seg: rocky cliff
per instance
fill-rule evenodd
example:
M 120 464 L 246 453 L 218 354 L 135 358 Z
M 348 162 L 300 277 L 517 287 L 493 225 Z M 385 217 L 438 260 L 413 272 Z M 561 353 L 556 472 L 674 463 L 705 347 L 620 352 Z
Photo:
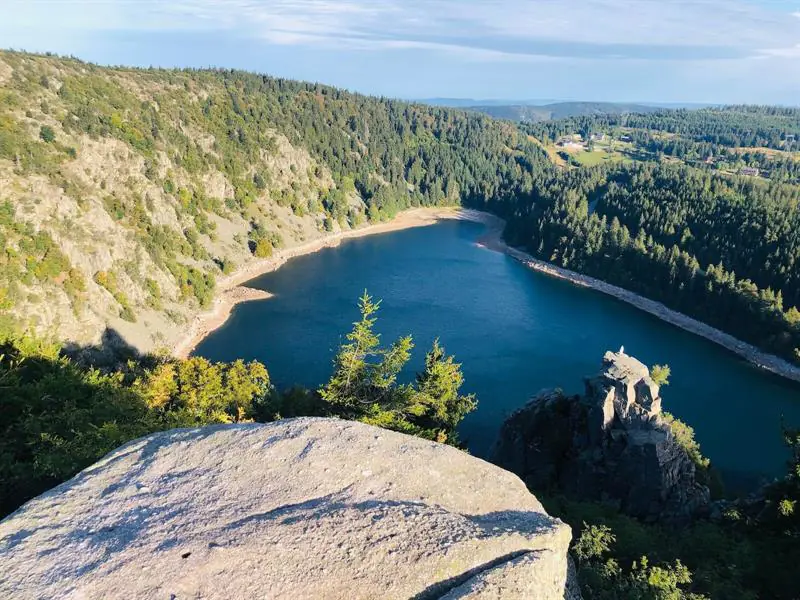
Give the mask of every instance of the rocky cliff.
M 513 414 L 504 424 L 493 452 L 493 462 L 519 475 L 532 490 L 558 490 L 585 500 L 599 500 L 613 503 L 628 514 L 649 520 L 681 520 L 707 509 L 709 502 L 709 489 L 698 481 L 695 464 L 673 435 L 670 426 L 662 417 L 659 389 L 644 364 L 621 352 L 606 352 L 600 373 L 586 380 L 584 396 L 568 396 L 558 390 L 541 392 L 524 407 Z
M 266 425 L 250 424 L 164 432 L 129 443 L 65 483 L 28 503 L 0 524 L 0 598 L 129 598 L 323 598 L 327 599 L 392 598 L 517 598 L 554 600 L 566 597 L 568 526 L 549 516 L 516 476 L 450 447 L 357 423 L 328 419 L 297 419 Z

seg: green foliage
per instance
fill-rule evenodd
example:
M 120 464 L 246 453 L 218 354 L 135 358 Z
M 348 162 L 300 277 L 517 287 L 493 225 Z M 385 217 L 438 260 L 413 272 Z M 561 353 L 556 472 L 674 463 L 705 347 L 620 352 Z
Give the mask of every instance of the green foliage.
M 4 417 L 0 427 L 0 515 L 5 514 L 26 500 L 68 478 L 128 440 L 163 429 L 258 419 L 264 421 L 299 415 L 331 415 L 353 418 L 434 439 L 455 441 L 454 430 L 463 415 L 475 406 L 474 397 L 458 395 L 463 379 L 459 368 L 436 342 L 428 355 L 424 372 L 417 375 L 417 387 L 397 383 L 397 376 L 410 357 L 411 337 L 403 338 L 388 348 L 380 348 L 378 336 L 372 330 L 377 305 L 366 293 L 361 301 L 362 316 L 337 357 L 337 370 L 322 394 L 296 387 L 281 395 L 272 388 L 266 367 L 257 362 L 213 363 L 197 356 L 182 361 L 149 356 L 103 372 L 61 356 L 60 347 L 29 337 L 4 337 L 0 343 L 0 412 Z M 117 288 L 114 273 L 98 272 L 95 279 L 109 291 Z M 154 295 L 158 295 L 158 285 L 147 279 Z
M 682 526 L 667 524 L 647 524 L 621 514 L 613 507 L 601 504 L 571 501 L 562 497 L 550 498 L 539 496 L 550 514 L 557 515 L 571 525 L 575 534 L 572 548 L 579 570 L 579 578 L 585 600 L 600 598 L 661 598 L 654 589 L 642 591 L 642 582 L 655 583 L 668 590 L 675 584 L 687 592 L 702 594 L 716 600 L 755 600 L 759 598 L 794 600 L 800 591 L 800 585 L 793 575 L 793 567 L 800 558 L 800 549 L 795 539 L 757 519 L 744 519 L 740 510 L 738 520 L 727 518 L 717 523 L 700 519 Z M 680 585 L 679 580 L 684 578 L 691 571 L 691 583 Z M 759 514 L 767 513 L 762 505 L 754 509 Z M 667 573 L 652 570 L 656 567 L 666 569 Z M 647 556 L 647 564 L 642 563 L 642 556 Z
M 258 258 L 267 258 L 272 256 L 273 252 L 273 247 L 269 240 L 265 238 L 262 238 L 256 243 L 253 255 Z
M 421 419 L 423 427 L 452 433 L 465 416 L 477 408 L 477 402 L 474 395 L 460 395 L 460 389 L 464 381 L 460 365 L 454 362 L 453 356 L 447 356 L 444 349 L 437 338 L 425 358 L 425 370 L 416 377 L 417 391 L 414 400 L 420 408 Z
M 150 278 L 145 278 L 145 286 L 149 296 L 147 303 L 150 308 L 159 311 L 163 309 L 162 296 L 160 287 L 156 281 Z
M 455 429 L 463 417 L 478 406 L 473 395 L 460 395 L 463 378 L 460 367 L 444 350 L 436 340 L 426 356 L 424 371 L 416 375 L 416 385 L 398 383 L 398 376 L 409 360 L 414 345 L 411 336 L 402 337 L 388 346 L 381 346 L 380 337 L 374 330 L 380 303 L 373 300 L 365 291 L 359 302 L 360 320 L 356 322 L 334 359 L 334 371 L 330 379 L 318 392 L 332 413 L 371 424 L 443 442 L 456 443 Z
M 650 376 L 656 385 L 660 386 L 665 386 L 669 384 L 669 378 L 671 374 L 670 366 L 666 365 L 653 365 L 650 370 Z
M 579 537 L 574 541 L 571 550 L 579 565 L 587 564 L 593 560 L 602 558 L 605 554 L 609 552 L 616 539 L 610 528 L 605 525 L 587 525 L 584 521 L 582 530 Z
M 192 297 L 196 298 L 200 306 L 204 308 L 210 306 L 213 300 L 214 292 L 216 285 L 216 279 L 211 273 L 205 273 L 194 267 L 185 265 L 171 261 L 167 263 L 167 267 L 176 279 L 183 299 L 191 298 Z
M 263 365 L 255 361 L 247 364 L 240 360 L 230 364 L 210 362 L 204 358 L 194 357 L 183 361 L 162 363 L 137 382 L 135 387 L 141 391 L 148 408 L 171 418 L 177 418 L 182 422 L 196 424 L 235 422 L 252 417 L 255 403 L 263 400 L 271 390 L 268 373 Z
M 698 469 L 701 475 L 707 472 L 710 466 L 710 460 L 702 455 L 699 443 L 695 439 L 694 429 L 690 426 L 675 417 L 670 413 L 664 412 L 662 415 L 664 421 L 669 426 L 676 441 L 687 453 Z
M 369 407 L 375 404 L 391 405 L 393 401 L 394 383 L 398 373 L 410 356 L 410 351 L 413 345 L 410 337 L 402 338 L 387 348 L 380 347 L 380 337 L 374 330 L 379 303 L 375 301 L 365 292 L 359 300 L 360 320 L 354 323 L 352 331 L 346 335 L 347 342 L 340 347 L 334 360 L 334 373 L 326 385 L 320 389 L 320 394 L 325 401 L 346 411 L 355 416 L 361 414 Z
M 150 368 L 141 363 L 130 363 L 123 369 L 104 372 L 83 366 L 60 355 L 59 347 L 27 336 L 0 341 L 0 408 L 3 418 L 0 424 L 0 515 L 5 515 L 28 499 L 65 480 L 123 443 L 149 433 L 170 428 L 234 422 L 250 418 L 272 392 L 267 371 L 262 364 L 239 361 L 229 364 L 213 364 L 201 358 L 161 362 Z
M 3 108 L 0 104 L 0 157 L 12 161 L 17 171 L 24 175 L 31 174 L 52 174 L 56 172 L 64 154 L 57 149 L 55 144 L 49 144 L 39 138 L 33 139 L 24 127 L 10 114 L 4 114 Z
M 52 127 L 45 125 L 40 128 L 39 136 L 41 140 L 47 143 L 51 143 L 55 141 L 55 133 Z
M 578 565 L 578 578 L 585 598 L 593 600 L 601 599 L 670 600 L 703 600 L 704 596 L 686 591 L 685 587 L 692 583 L 691 572 L 679 561 L 661 566 L 651 566 L 647 557 L 641 557 L 638 561 L 634 561 L 629 570 L 623 569 L 617 560 L 607 557 L 616 539 L 608 525 L 588 525 L 584 523 L 584 527 L 580 535 L 573 545 L 572 550 Z
M 506 237 L 510 244 L 523 246 L 539 258 L 635 291 L 788 359 L 796 360 L 795 349 L 800 347 L 800 329 L 795 305 L 800 305 L 800 271 L 793 266 L 800 250 L 800 186 L 760 184 L 675 165 L 634 164 L 567 171 L 536 181 L 532 189 L 497 208 L 507 219 Z

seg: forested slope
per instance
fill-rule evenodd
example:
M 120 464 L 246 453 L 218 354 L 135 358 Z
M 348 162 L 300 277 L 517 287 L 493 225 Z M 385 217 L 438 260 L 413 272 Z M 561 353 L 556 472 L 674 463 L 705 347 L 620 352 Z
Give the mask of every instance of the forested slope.
M 388 218 L 407 206 L 466 203 L 482 206 L 490 199 L 507 197 L 545 161 L 543 153 L 513 127 L 476 114 L 367 97 L 331 88 L 233 71 L 170 71 L 103 68 L 69 59 L 2 52 L 0 60 L 0 238 L 6 250 L 0 259 L 0 301 L 8 326 L 27 328 L 81 344 L 97 342 L 104 327 L 111 326 L 136 347 L 148 350 L 171 341 L 191 316 L 211 302 L 217 278 L 254 259 L 269 256 L 275 248 L 294 245 L 330 232 Z
M 512 244 L 522 246 L 541 259 L 603 279 L 662 302 L 671 307 L 794 361 L 800 359 L 800 312 L 795 308 L 800 302 L 800 232 L 799 187 L 719 175 L 679 165 L 659 164 L 637 164 L 626 166 L 579 169 L 553 174 L 529 193 L 518 196 L 508 211 L 507 239 Z
M 148 350 L 171 342 L 192 316 L 211 302 L 218 278 L 277 249 L 392 216 L 400 209 L 417 205 L 461 204 L 493 211 L 509 220 L 508 239 L 546 260 L 632 289 L 788 358 L 796 358 L 800 299 L 798 186 L 737 176 L 665 161 L 558 170 L 538 144 L 566 132 L 625 131 L 628 137 L 696 144 L 721 143 L 733 153 L 744 143 L 791 148 L 800 133 L 800 110 L 763 107 L 737 107 L 631 115 L 598 115 L 527 126 L 527 136 L 514 126 L 474 113 L 363 96 L 328 87 L 233 71 L 174 71 L 102 68 L 74 60 L 7 52 L 0 54 L 0 235 L 6 251 L 0 258 L 0 299 L 8 326 L 30 328 L 81 344 L 96 343 L 106 326 L 119 331 L 132 345 Z

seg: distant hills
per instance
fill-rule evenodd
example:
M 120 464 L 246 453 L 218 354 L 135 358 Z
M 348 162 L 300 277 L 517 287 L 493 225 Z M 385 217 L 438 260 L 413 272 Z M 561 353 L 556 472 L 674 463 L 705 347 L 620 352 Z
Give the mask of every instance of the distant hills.
M 461 108 L 478 111 L 499 119 L 526 122 L 537 122 L 577 116 L 599 114 L 650 113 L 666 109 L 685 108 L 696 109 L 710 105 L 695 103 L 631 103 L 576 101 L 561 102 L 549 100 L 483 100 L 447 98 L 420 99 L 422 103 L 435 105 Z
M 470 109 L 487 114 L 495 118 L 515 121 L 532 122 L 551 120 L 577 116 L 600 114 L 645 113 L 655 112 L 664 109 L 659 107 L 637 104 L 607 103 L 601 102 L 562 102 L 540 106 L 518 105 L 498 105 L 494 106 L 488 105 L 467 107 Z

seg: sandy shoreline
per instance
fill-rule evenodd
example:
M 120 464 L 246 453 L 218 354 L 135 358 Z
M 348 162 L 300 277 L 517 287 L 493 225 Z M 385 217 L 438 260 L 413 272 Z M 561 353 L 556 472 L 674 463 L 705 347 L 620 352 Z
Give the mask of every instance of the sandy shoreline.
M 400 213 L 391 221 L 339 232 L 322 237 L 300 245 L 278 251 L 272 257 L 249 263 L 231 275 L 218 281 L 216 296 L 211 309 L 198 315 L 194 318 L 185 334 L 172 346 L 171 354 L 177 358 L 187 358 L 203 339 L 226 322 L 236 304 L 249 301 L 270 298 L 270 293 L 241 286 L 241 284 L 263 274 L 277 270 L 292 258 L 312 253 L 324 248 L 338 246 L 342 240 L 361 237 L 416 227 L 432 225 L 442 220 L 455 219 L 489 223 L 500 220 L 487 213 L 466 209 L 440 208 L 415 208 Z
M 709 340 L 736 354 L 756 366 L 788 379 L 800 382 L 800 368 L 779 357 L 767 353 L 720 330 L 673 310 L 658 302 L 605 282 L 540 260 L 521 250 L 507 246 L 501 237 L 506 222 L 492 214 L 468 209 L 448 208 L 417 208 L 400 213 L 394 220 L 334 234 L 279 252 L 274 257 L 251 263 L 218 283 L 218 295 L 211 310 L 196 317 L 188 331 L 173 348 L 173 355 L 180 358 L 188 356 L 204 337 L 225 323 L 236 303 L 271 297 L 269 293 L 239 285 L 262 274 L 276 270 L 292 258 L 314 252 L 322 248 L 336 246 L 343 240 L 433 224 L 446 219 L 467 220 L 487 224 L 487 230 L 476 243 L 489 249 L 505 253 L 526 266 L 541 273 L 610 295 L 673 325 Z

